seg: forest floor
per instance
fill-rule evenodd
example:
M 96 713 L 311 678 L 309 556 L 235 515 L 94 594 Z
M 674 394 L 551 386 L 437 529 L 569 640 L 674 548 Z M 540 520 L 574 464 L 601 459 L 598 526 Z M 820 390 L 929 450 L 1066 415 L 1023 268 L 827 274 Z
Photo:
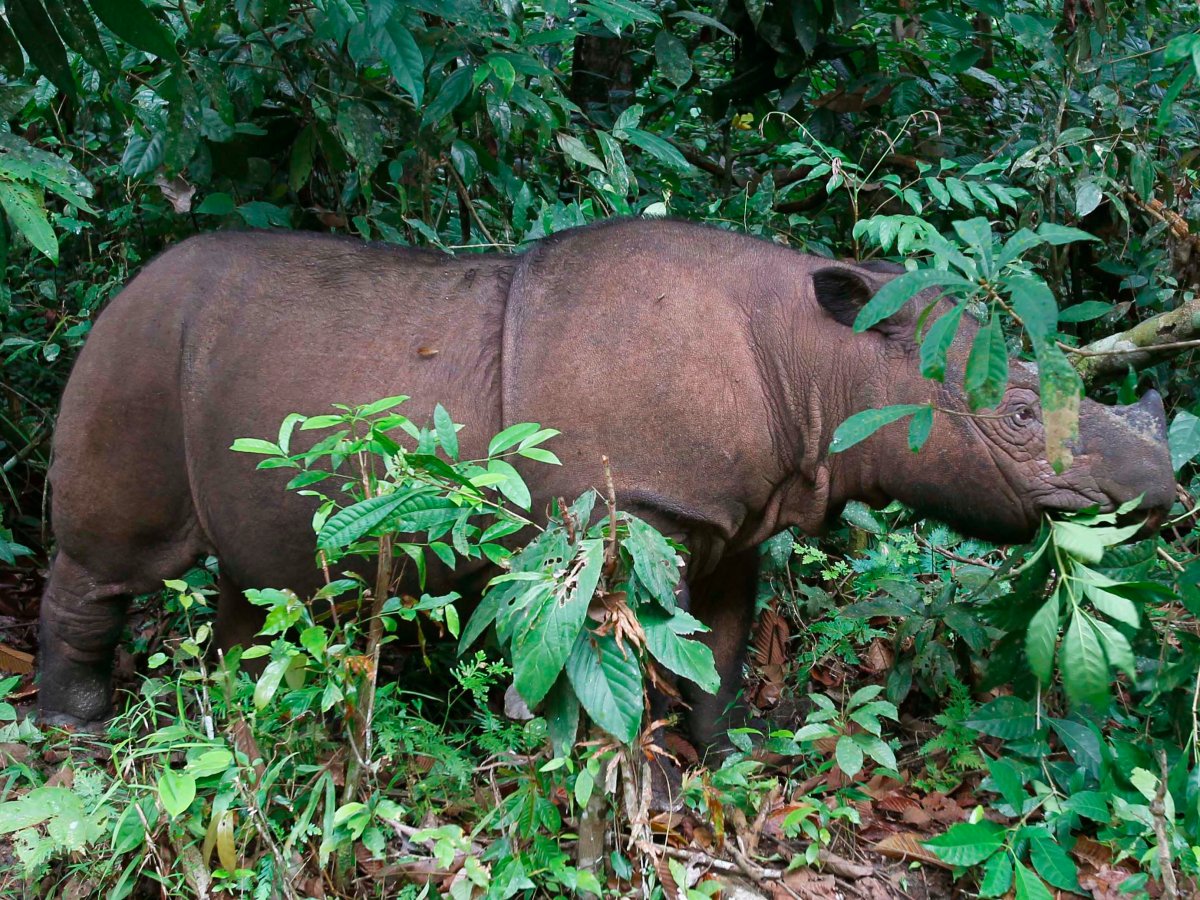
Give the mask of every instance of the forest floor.
M 968 773 L 931 784 L 928 755 L 919 749 L 941 729 L 923 714 L 901 709 L 898 778 L 863 773 L 852 781 L 833 763 L 800 782 L 784 757 L 759 757 L 766 765 L 753 776 L 759 785 L 775 777 L 775 788 L 757 794 L 752 816 L 743 811 L 745 804 L 710 803 L 721 814 L 705 817 L 690 809 L 646 815 L 659 877 L 670 888 L 680 871 L 679 862 L 694 890 L 708 882 L 711 895 L 739 900 L 843 900 L 926 900 L 974 894 L 971 878 L 956 885 L 951 868 L 920 843 L 965 820 L 979 803 L 981 773 Z M 37 705 L 32 671 L 41 572 L 28 568 L 0 572 L 0 671 L 22 675 L 19 687 L 9 698 L 23 717 Z M 756 678 L 747 686 L 759 706 L 773 706 L 772 726 L 796 730 L 804 724 L 804 704 L 792 702 L 781 676 L 781 654 L 788 645 L 787 624 L 778 616 L 764 616 L 757 637 Z M 400 835 L 382 859 L 375 859 L 360 846 L 358 869 L 364 891 L 375 891 L 381 881 L 396 890 L 405 883 L 425 881 L 444 892 L 460 877 L 461 859 L 445 867 Z M 99 741 L 65 751 L 64 744 L 47 742 L 40 753 L 28 743 L 0 743 L 0 766 L 37 772 L 35 779 L 7 779 L 3 800 L 13 799 L 31 784 L 71 786 L 78 751 L 103 767 L 111 762 Z M 73 900 L 91 895 L 86 866 L 52 866 L 50 875 L 33 885 L 23 880 L 8 836 L 0 836 L 0 898 L 57 896 Z M 810 673 L 816 687 L 835 697 L 884 678 L 892 665 L 891 649 L 878 637 L 852 666 L 836 658 Z M 1082 884 L 1096 900 L 1125 900 L 1120 884 L 1137 870 L 1131 865 L 1114 863 L 1107 848 L 1081 837 L 1072 850 Z M 812 843 L 794 827 L 819 802 L 834 814 L 813 865 L 795 865 Z M 164 615 L 147 606 L 132 616 L 134 638 L 154 646 L 170 635 Z M 694 748 L 678 733 L 670 732 L 666 748 L 706 787 L 712 773 L 699 768 Z M 135 690 L 138 680 L 134 656 L 122 648 L 115 671 L 118 687 Z M 178 853 L 160 827 L 154 833 L 161 858 L 174 859 Z M 309 897 L 335 897 L 319 879 L 300 880 Z M 150 879 L 143 879 L 131 898 L 164 896 Z M 449 813 L 443 822 L 431 819 L 420 824 L 431 828 L 454 820 Z M 551 799 L 569 816 L 566 796 Z M 1059 900 L 1077 896 L 1062 891 Z M 1150 897 L 1159 896 L 1151 883 Z

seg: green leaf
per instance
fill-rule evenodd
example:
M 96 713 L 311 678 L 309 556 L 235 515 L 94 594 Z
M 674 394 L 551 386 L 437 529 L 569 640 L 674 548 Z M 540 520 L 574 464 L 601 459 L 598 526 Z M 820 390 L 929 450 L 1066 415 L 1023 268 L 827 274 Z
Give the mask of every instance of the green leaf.
M 411 97 L 415 106 L 420 109 L 424 95 L 424 78 L 425 60 L 411 33 L 404 24 L 401 16 L 396 15 L 388 18 L 375 32 L 375 48 L 391 72 L 395 80 Z
M 279 456 L 285 455 L 281 447 L 274 443 L 262 439 L 248 438 L 240 438 L 235 440 L 230 449 L 236 452 L 252 453 Z
M 77 87 L 74 76 L 69 66 L 64 46 L 39 0 L 7 0 L 5 11 L 8 21 L 18 41 L 37 70 L 67 96 L 73 98 L 77 96 Z
M 1109 670 L 1106 656 L 1098 634 L 1092 623 L 1091 617 L 1082 612 L 1078 612 L 1072 617 L 1063 640 L 1060 655 L 1060 666 L 1067 695 L 1073 704 L 1103 707 L 1107 704 L 1109 684 Z
M 979 709 L 965 722 L 966 726 L 982 733 L 1005 740 L 1017 740 L 1034 736 L 1038 729 L 1038 717 L 1030 702 L 1014 696 L 1002 696 L 991 701 Z
M 862 308 L 857 316 L 853 327 L 856 332 L 863 332 L 900 311 L 911 298 L 926 289 L 937 286 L 945 288 L 970 288 L 973 284 L 960 276 L 946 271 L 934 269 L 919 269 L 900 275 L 883 285 Z
M 518 444 L 527 438 L 541 430 L 539 424 L 526 422 L 515 424 L 506 428 L 493 437 L 489 443 L 488 456 L 494 456 L 505 451 Z
M 622 652 L 612 635 L 599 636 L 587 629 L 580 633 L 566 665 L 567 675 L 583 708 L 597 725 L 622 742 L 631 743 L 638 735 L 642 717 L 642 676 L 640 666 L 628 644 Z
M 172 819 L 176 818 L 190 807 L 196 795 L 196 785 L 195 778 L 189 773 L 168 768 L 164 770 L 158 781 L 157 788 L 159 799 L 163 808 Z
M 93 16 L 82 0 L 51 0 L 46 8 L 60 36 L 68 47 L 78 53 L 92 66 L 101 72 L 108 72 L 112 65 L 97 29 Z
M 1110 312 L 1114 308 L 1113 304 L 1099 301 L 1086 301 L 1066 307 L 1058 312 L 1058 322 L 1073 323 L 1091 321 L 1101 317 Z
M 677 87 L 681 87 L 690 80 L 693 72 L 693 66 L 686 47 L 683 42 L 669 31 L 665 29 L 657 35 L 655 42 L 655 56 L 659 67 L 665 77 Z
M 656 606 L 646 606 L 639 609 L 637 615 L 645 633 L 647 649 L 655 659 L 670 671 L 693 682 L 708 693 L 715 694 L 720 687 L 720 678 L 715 667 L 714 658 L 710 648 L 698 640 L 685 638 L 685 635 L 709 630 L 702 623 L 681 609 L 670 613 Z
M 91 7 L 101 22 L 120 38 L 135 47 L 167 60 L 179 60 L 173 35 L 151 12 L 142 0 L 89 0 Z
M 915 453 L 921 449 L 928 438 L 933 424 L 934 416 L 934 410 L 932 406 L 927 406 L 916 412 L 910 422 L 908 437 L 908 444 L 911 451 Z
M 495 475 L 503 476 L 503 480 L 497 483 L 496 487 L 507 499 L 521 508 L 526 510 L 530 509 L 531 499 L 530 492 L 518 472 L 508 463 L 500 459 L 494 459 L 488 462 L 487 472 Z
M 1172 468 L 1177 472 L 1186 464 L 1200 455 L 1200 418 L 1186 410 L 1180 410 L 1171 423 L 1168 433 L 1168 439 Z
M 353 543 L 390 518 L 417 507 L 416 501 L 424 498 L 407 491 L 398 491 L 391 494 L 382 495 L 367 499 L 340 510 L 328 519 L 317 534 L 317 546 L 322 549 L 337 549 Z
M 1163 95 L 1155 126 L 1155 132 L 1161 135 L 1171 123 L 1171 109 L 1178 97 L 1189 84 L 1196 73 L 1191 67 L 1181 70 Z
M 974 866 L 983 862 L 1003 847 L 1005 838 L 1005 829 L 998 824 L 989 820 L 985 820 L 978 823 L 961 823 L 953 825 L 945 833 L 922 843 L 944 861 L 956 866 Z
M 1025 647 L 1031 671 L 1043 686 L 1051 684 L 1055 652 L 1059 631 L 1060 603 L 1059 590 L 1056 589 L 1049 599 L 1039 608 L 1030 621 L 1026 635 Z
M 1080 241 L 1099 241 L 1100 239 L 1083 230 L 1077 228 L 1050 223 L 1042 223 L 1037 230 L 1037 235 L 1045 242 L 1055 246 Z
M 561 131 L 556 137 L 558 143 L 561 148 L 571 159 L 602 172 L 607 172 L 604 162 L 584 144 L 580 138 Z
M 1087 178 L 1076 185 L 1075 202 L 1075 209 L 1076 215 L 1082 218 L 1088 215 L 1098 207 L 1103 199 L 1103 192 L 1096 182 Z
M 965 306 L 961 303 L 955 305 L 953 309 L 939 317 L 930 327 L 920 345 L 920 371 L 923 376 L 940 382 L 944 380 L 947 354 L 956 334 Z
M 677 560 L 678 553 L 663 536 L 651 526 L 636 517 L 626 514 L 628 533 L 623 545 L 633 559 L 634 571 L 639 581 L 665 610 L 675 610 L 675 592 L 681 573 Z
M 1030 837 L 1030 859 L 1037 874 L 1049 884 L 1059 889 L 1077 894 L 1083 892 L 1077 880 L 1077 869 L 1067 852 L 1055 840 L 1049 832 L 1038 827 L 1024 832 Z
M 422 115 L 422 127 L 441 124 L 448 119 L 453 112 L 471 93 L 474 72 L 470 66 L 463 66 L 451 72 L 442 83 L 434 99 L 426 107 Z
M 1001 270 L 1008 265 L 1020 259 L 1030 250 L 1046 242 L 1045 238 L 1025 228 L 1021 228 L 1005 241 L 997 260 L 997 269 Z
M 987 765 L 994 787 L 1008 805 L 1014 809 L 1018 816 L 1022 813 L 1025 802 L 1029 796 L 1025 789 L 1025 780 L 1017 766 L 1011 761 L 1003 758 L 987 759 Z
M 829 452 L 836 453 L 844 451 L 869 437 L 881 428 L 906 416 L 915 414 L 928 407 L 924 405 L 906 404 L 890 406 L 879 409 L 869 409 L 849 417 L 838 426 L 830 443 Z
M 1053 896 L 1049 890 L 1042 881 L 1021 863 L 1017 863 L 1015 867 L 1015 900 L 1054 900 Z
M 261 712 L 273 698 L 284 676 L 292 664 L 292 656 L 285 656 L 280 658 L 272 659 L 258 678 L 253 695 L 254 707 Z
M 39 198 L 30 187 L 19 183 L 0 181 L 0 204 L 3 208 L 11 225 L 28 240 L 31 245 L 54 263 L 58 264 L 58 241 L 49 222 L 47 214 Z
M 1041 280 L 1024 276 L 1015 276 L 1007 280 L 1005 285 L 1010 296 L 1013 307 L 1035 343 L 1048 341 L 1053 337 L 1057 326 L 1057 306 L 1053 295 L 1048 286 Z
M 1000 897 L 1007 893 L 1012 886 L 1013 874 L 1013 865 L 1011 857 L 1006 853 L 997 853 L 987 860 L 980 884 L 979 893 L 981 897 L 990 898 Z
M 154 172 L 161 166 L 165 158 L 166 136 L 162 131 L 156 131 L 148 137 L 135 130 L 130 134 L 129 141 L 121 160 L 121 170 L 131 177 L 138 178 Z
M 978 332 L 973 342 L 965 370 L 964 384 L 972 411 L 997 407 L 1003 399 L 1008 380 L 1009 362 L 1000 317 L 993 315 Z
M 846 776 L 853 778 L 862 770 L 864 763 L 864 754 L 862 748 L 848 735 L 843 735 L 837 739 L 835 747 L 835 757 L 838 765 Z
M 1100 791 L 1089 790 L 1071 794 L 1065 804 L 1066 809 L 1082 817 L 1104 824 L 1110 822 L 1111 814 L 1108 804 L 1108 796 Z
M 668 166 L 679 171 L 686 172 L 691 170 L 692 166 L 678 149 L 666 140 L 653 133 L 634 128 L 628 128 L 625 136 L 628 141 L 646 152 L 659 161 Z
M 456 462 L 459 458 L 459 448 L 455 426 L 449 414 L 441 404 L 436 404 L 434 412 L 434 422 L 439 444 L 450 459 Z
M 539 604 L 521 611 L 523 627 L 515 633 L 512 651 L 515 687 L 531 709 L 540 703 L 557 680 L 583 628 L 590 602 L 601 573 L 604 557 L 604 543 L 602 539 L 589 539 L 581 542 L 575 564 L 579 566 L 576 582 L 568 588 L 560 581 L 553 592 Z
M 563 758 L 569 756 L 577 739 L 580 714 L 580 704 L 564 671 L 546 697 L 545 714 L 553 751 L 556 757 Z

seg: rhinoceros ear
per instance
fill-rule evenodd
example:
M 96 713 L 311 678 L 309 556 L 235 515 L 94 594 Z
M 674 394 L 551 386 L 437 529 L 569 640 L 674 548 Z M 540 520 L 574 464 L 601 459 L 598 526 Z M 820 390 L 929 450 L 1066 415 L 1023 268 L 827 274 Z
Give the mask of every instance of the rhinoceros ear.
M 838 322 L 848 327 L 852 327 L 860 311 L 893 272 L 893 268 L 870 267 L 865 271 L 847 266 L 828 266 L 813 272 L 812 279 L 814 294 L 821 307 Z M 873 329 L 890 334 L 900 334 L 907 311 L 907 307 L 895 315 L 876 325 Z M 878 280 L 875 271 L 884 272 L 884 277 Z

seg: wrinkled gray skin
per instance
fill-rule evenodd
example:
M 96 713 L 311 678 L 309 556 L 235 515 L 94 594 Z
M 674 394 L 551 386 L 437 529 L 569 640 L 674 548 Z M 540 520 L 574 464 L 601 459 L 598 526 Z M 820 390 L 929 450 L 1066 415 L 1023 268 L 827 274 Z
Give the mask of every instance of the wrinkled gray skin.
M 464 457 L 483 456 L 488 438 L 512 422 L 535 421 L 564 431 L 552 444 L 564 466 L 526 465 L 536 510 L 602 484 L 601 454 L 610 456 L 620 504 L 687 545 L 686 600 L 707 625 L 724 686 L 717 697 L 690 692 L 692 733 L 706 744 L 724 727 L 723 712 L 737 690 L 753 610 L 757 544 L 790 525 L 817 534 L 851 498 L 882 505 L 893 497 L 980 538 L 1004 542 L 1028 539 L 1045 511 L 1113 505 L 1143 494 L 1142 508 L 1161 516 L 1174 493 L 1161 402 L 1153 393 L 1135 407 L 1109 408 L 1084 400 L 1074 465 L 1058 476 L 1045 461 L 1035 372 L 1017 366 L 997 418 L 938 415 L 928 445 L 917 455 L 907 449 L 905 423 L 889 426 L 843 455 L 826 453 L 834 428 L 851 413 L 886 404 L 928 402 L 965 411 L 961 391 L 919 377 L 912 307 L 864 334 L 849 327 L 859 308 L 895 271 L 826 260 L 739 235 L 674 221 L 625 221 L 556 235 L 523 254 L 450 257 L 304 234 L 228 233 L 192 237 L 154 261 L 105 309 L 80 356 L 62 398 L 51 478 L 57 551 L 41 610 L 40 701 L 45 721 L 95 723 L 110 712 L 112 659 L 130 595 L 155 590 L 207 553 L 218 556 L 222 578 L 216 634 L 223 645 L 250 642 L 262 618 L 240 591 L 265 585 L 309 590 L 317 583 L 308 500 L 283 490 L 287 470 L 255 471 L 256 458 L 228 450 L 238 436 L 273 437 L 288 412 L 321 413 L 333 402 L 360 403 L 404 392 L 410 417 L 426 421 L 438 401 L 466 426 L 459 435 Z M 966 317 L 950 356 L 951 383 L 961 372 L 976 326 Z M 435 587 L 479 585 L 487 573 L 442 572 Z

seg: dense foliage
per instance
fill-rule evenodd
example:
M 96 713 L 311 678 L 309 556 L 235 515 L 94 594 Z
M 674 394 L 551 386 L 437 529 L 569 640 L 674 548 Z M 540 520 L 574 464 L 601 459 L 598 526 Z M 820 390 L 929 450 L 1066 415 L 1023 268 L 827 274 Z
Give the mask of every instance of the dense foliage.
M 244 227 L 310 228 L 461 253 L 514 249 L 561 229 L 617 215 L 680 215 L 827 255 L 921 261 L 868 311 L 878 317 L 919 287 L 938 283 L 965 303 L 926 329 L 921 367 L 938 379 L 962 309 L 986 322 L 966 374 L 973 404 L 987 406 L 1014 351 L 1039 362 L 1055 457 L 1062 462 L 1080 392 L 1125 403 L 1150 386 L 1165 395 L 1181 499 L 1161 537 L 1133 544 L 1104 516 L 1050 524 L 1031 548 L 1008 552 L 969 541 L 899 510 L 848 509 L 846 526 L 821 543 L 781 536 L 768 545 L 752 700 L 793 710 L 770 735 L 734 732 L 735 755 L 683 779 L 687 824 L 649 820 L 641 761 L 663 756 L 640 689 L 657 662 L 704 683 L 710 667 L 671 601 L 673 548 L 630 516 L 580 532 L 592 495 L 560 513 L 496 589 L 498 599 L 564 597 L 569 621 L 539 621 L 556 635 L 546 660 L 495 607 L 498 652 L 453 659 L 430 644 L 431 663 L 453 686 L 423 696 L 376 677 L 378 649 L 401 618 L 458 633 L 453 597 L 378 607 L 369 627 L 324 618 L 338 602 L 375 603 L 363 585 L 338 583 L 316 599 L 261 590 L 253 599 L 270 609 L 268 661 L 253 679 L 203 654 L 210 634 L 204 572 L 169 586 L 169 615 L 134 632 L 136 698 L 103 739 L 47 737 L 0 704 L 1 835 L 12 835 L 12 891 L 129 896 L 159 881 L 168 893 L 307 896 L 442 889 L 460 896 L 644 890 L 709 895 L 704 868 L 819 895 L 782 869 L 822 865 L 858 843 L 976 879 L 983 896 L 1183 896 L 1200 871 L 1200 536 L 1193 510 L 1200 470 L 1200 398 L 1189 343 L 1200 329 L 1196 177 L 1200 15 L 1193 4 L 1072 0 L 791 0 L 543 0 L 236 0 L 8 0 L 0 24 L 0 497 L 0 667 L 33 646 L 23 591 L 50 552 L 44 490 L 55 404 L 73 357 L 102 306 L 155 252 L 195 231 Z M 365 425 L 383 479 L 323 522 L 323 550 L 457 558 L 499 553 L 491 539 L 522 523 L 520 480 L 503 456 L 552 464 L 551 431 L 498 435 L 487 460 L 459 461 L 450 416 L 403 430 L 418 443 L 404 451 L 385 432 L 403 426 L 384 404 L 374 410 L 299 410 L 275 445 L 239 447 L 298 469 L 296 489 L 322 490 L 324 460 L 288 456 L 292 429 Z M 936 411 L 893 407 L 845 423 L 841 447 L 904 415 L 919 447 Z M 1121 332 L 1134 345 L 1163 342 L 1169 352 L 1098 356 L 1095 342 Z M 602 619 L 608 671 L 572 651 Z M 511 690 L 506 718 L 496 704 L 515 668 L 516 692 L 533 706 L 549 693 L 555 715 L 533 717 Z M 581 705 L 598 727 L 577 750 L 563 729 Z M 597 851 L 593 825 L 614 817 L 624 838 Z M 675 855 L 655 855 L 652 834 L 666 832 Z M 26 701 L 28 679 L 2 682 Z M 491 625 L 486 610 L 463 644 Z M 609 882 L 591 871 L 604 855 Z

